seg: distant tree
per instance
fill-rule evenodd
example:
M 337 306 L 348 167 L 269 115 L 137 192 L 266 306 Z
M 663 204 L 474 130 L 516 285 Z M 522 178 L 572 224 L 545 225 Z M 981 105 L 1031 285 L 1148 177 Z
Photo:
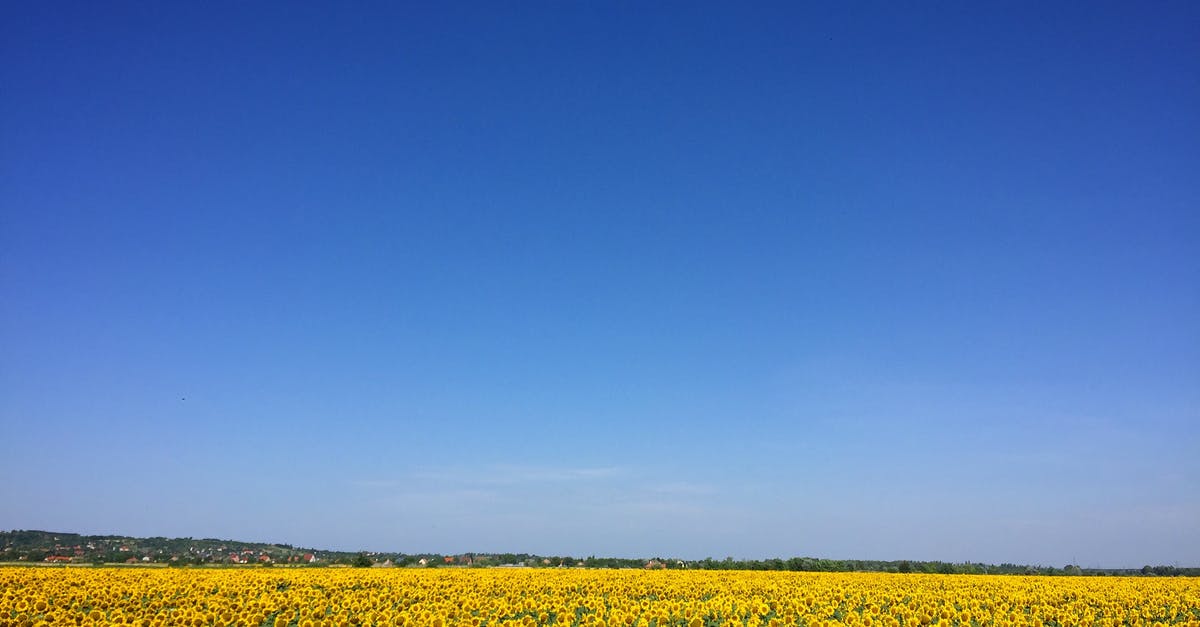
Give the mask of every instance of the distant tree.
M 364 553 L 365 554 L 360 554 L 353 558 L 350 564 L 355 567 L 369 567 L 373 565 L 373 560 L 368 556 Z

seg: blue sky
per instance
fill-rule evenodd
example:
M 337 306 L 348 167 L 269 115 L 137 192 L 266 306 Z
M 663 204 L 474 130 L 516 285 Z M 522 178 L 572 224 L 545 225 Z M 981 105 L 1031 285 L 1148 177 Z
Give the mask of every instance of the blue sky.
M 8 3 L 0 11 L 0 403 L 0 528 L 249 539 L 353 550 L 536 552 L 558 554 L 924 559 L 1110 566 L 1200 563 L 1200 39 L 1196 3 L 765 3 L 745 8 L 726 3 L 120 3 Z

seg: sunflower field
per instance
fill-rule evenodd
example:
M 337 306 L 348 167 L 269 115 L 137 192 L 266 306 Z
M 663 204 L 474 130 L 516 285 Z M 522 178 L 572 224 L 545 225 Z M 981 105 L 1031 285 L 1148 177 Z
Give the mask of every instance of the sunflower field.
M 0 626 L 64 625 L 227 626 L 580 627 L 781 627 L 841 625 L 874 626 L 955 626 L 1200 625 L 1200 580 L 1193 578 L 1108 578 L 717 571 L 665 571 L 540 569 L 272 569 L 0 568 Z

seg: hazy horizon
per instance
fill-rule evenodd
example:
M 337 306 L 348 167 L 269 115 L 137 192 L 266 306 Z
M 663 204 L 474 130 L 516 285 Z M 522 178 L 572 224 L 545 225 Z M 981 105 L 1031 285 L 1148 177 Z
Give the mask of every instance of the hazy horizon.
M 330 549 L 454 553 L 485 550 L 574 555 L 970 561 L 1115 568 L 1200 563 L 1200 38 L 1200 3 L 767 4 L 671 3 L 113 3 L 6 3 L 0 13 L 0 383 L 0 528 L 259 540 Z
M 1175 561 L 1168 563 L 1148 563 L 1106 566 L 1072 562 L 1061 564 L 1041 562 L 1015 562 L 1011 560 L 994 561 L 982 560 L 961 560 L 955 561 L 923 558 L 919 556 L 891 557 L 821 555 L 817 554 L 723 555 L 710 554 L 690 556 L 658 553 L 616 554 L 549 552 L 537 552 L 520 549 L 475 549 L 458 551 L 412 550 L 404 551 L 385 548 L 353 547 L 332 547 L 302 544 L 271 539 L 204 536 L 136 536 L 115 532 L 104 532 L 90 533 L 74 531 L 45 529 L 0 529 L 0 531 L 33 531 L 57 534 L 76 534 L 80 536 L 108 536 L 138 538 L 192 539 L 196 540 L 237 542 L 249 544 L 276 545 L 286 545 L 301 549 L 346 553 L 367 552 L 377 554 L 396 553 L 410 555 L 497 555 L 505 554 L 528 555 L 539 557 L 569 557 L 582 560 L 592 558 L 635 559 L 681 559 L 691 561 L 735 559 L 740 561 L 803 558 L 838 561 L 885 562 L 909 561 L 914 562 L 942 562 L 954 564 L 970 563 L 997 566 L 1005 564 L 1053 568 L 1061 568 L 1068 565 L 1074 565 L 1086 569 L 1118 570 L 1139 569 L 1145 566 L 1172 566 L 1195 569 L 1196 565 Z

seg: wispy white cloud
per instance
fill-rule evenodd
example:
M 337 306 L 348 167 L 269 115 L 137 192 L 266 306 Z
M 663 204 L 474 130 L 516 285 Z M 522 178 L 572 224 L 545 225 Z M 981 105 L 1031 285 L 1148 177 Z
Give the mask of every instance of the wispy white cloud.
M 618 466 L 596 467 L 506 465 L 493 465 L 477 468 L 428 468 L 415 471 L 410 475 L 410 479 L 433 482 L 473 485 L 509 485 L 590 481 L 609 479 L 629 475 L 628 469 Z
M 683 481 L 667 481 L 669 482 L 651 483 L 645 486 L 645 491 L 656 494 L 683 497 L 691 496 L 696 497 L 705 497 L 713 495 L 717 492 L 717 487 L 707 484 Z
M 383 477 L 354 480 L 349 483 L 354 487 L 368 490 L 401 491 L 436 489 L 440 494 L 452 489 L 493 488 L 580 483 L 594 483 L 632 475 L 628 469 L 617 466 L 595 467 L 502 465 L 492 465 L 478 468 L 452 467 L 422 468 L 394 478 Z
M 349 482 L 351 486 L 357 488 L 382 490 L 399 488 L 404 486 L 405 482 L 394 479 L 365 479 L 361 480 L 353 480 Z
M 596 542 L 617 530 L 638 524 L 666 528 L 685 520 L 705 520 L 706 533 L 735 530 L 741 518 L 719 498 L 722 492 L 717 485 L 684 479 L 662 470 L 619 466 L 591 466 L 494 464 L 477 467 L 447 466 L 420 468 L 394 478 L 374 478 L 354 482 L 365 508 L 413 532 L 436 527 L 446 533 L 460 533 L 476 542 L 494 542 L 505 547 L 513 543 L 512 538 L 529 536 L 535 529 L 540 531 L 539 541 L 550 542 L 555 533 L 565 538 L 591 537 Z M 489 521 L 486 533 L 472 528 L 481 520 Z M 548 508 L 556 514 L 546 518 Z

